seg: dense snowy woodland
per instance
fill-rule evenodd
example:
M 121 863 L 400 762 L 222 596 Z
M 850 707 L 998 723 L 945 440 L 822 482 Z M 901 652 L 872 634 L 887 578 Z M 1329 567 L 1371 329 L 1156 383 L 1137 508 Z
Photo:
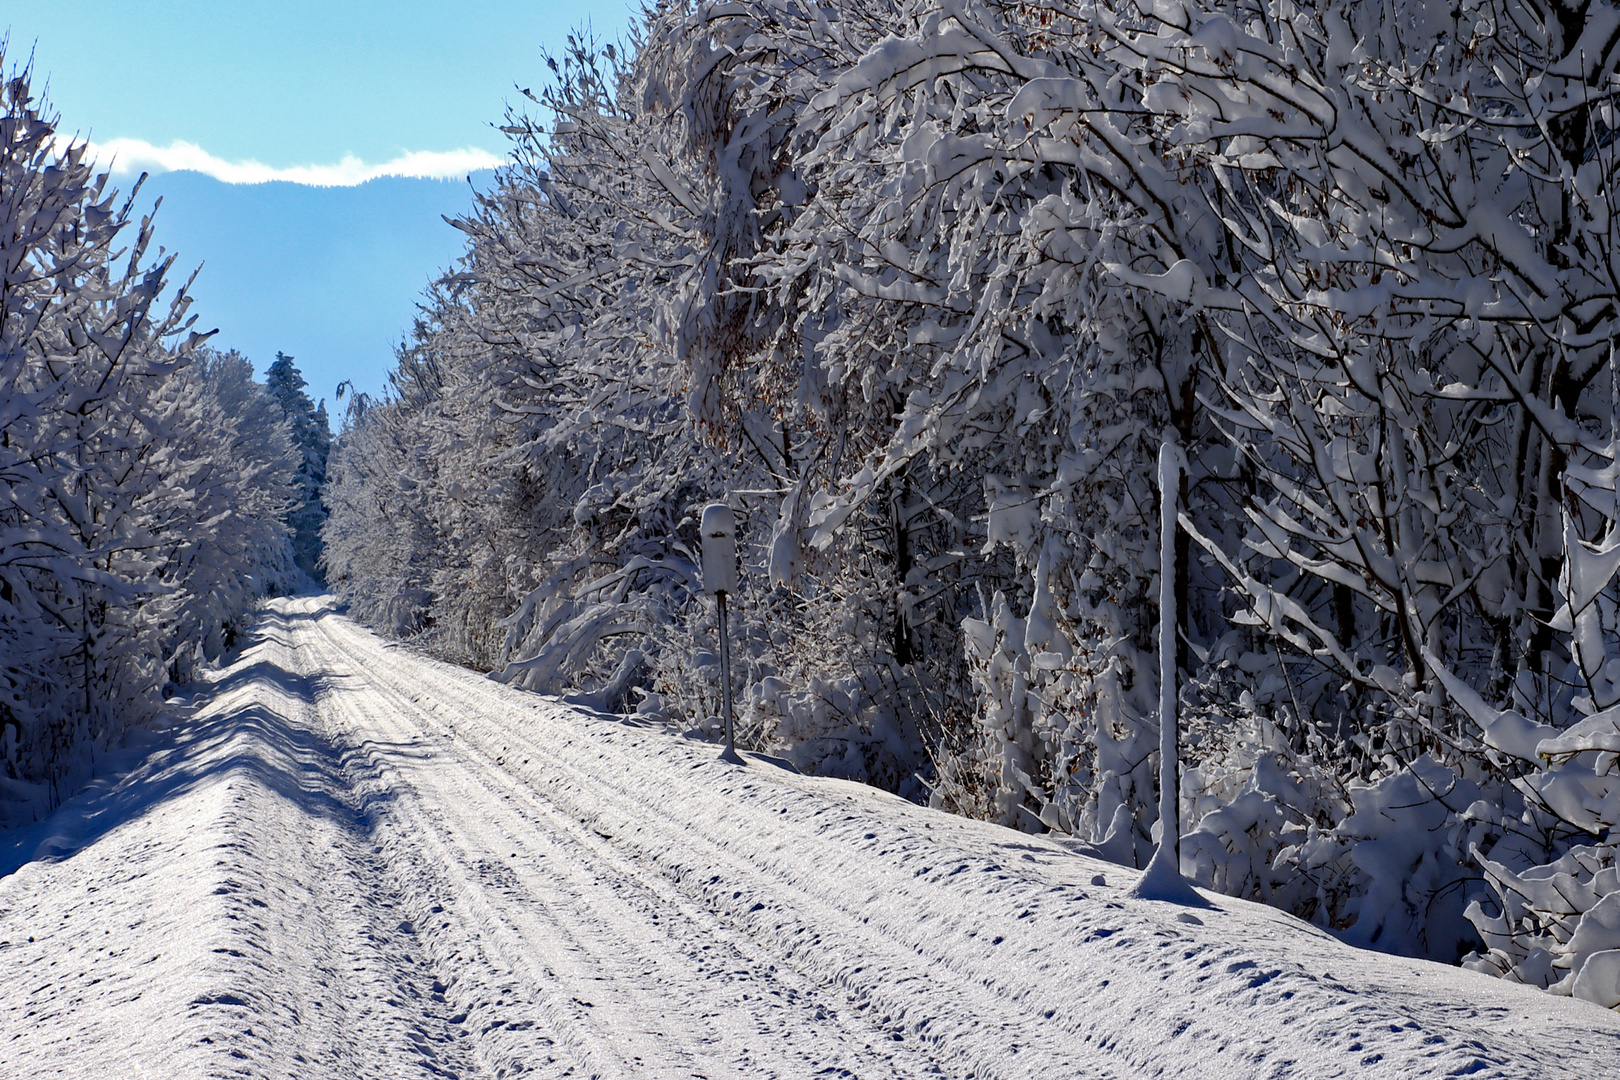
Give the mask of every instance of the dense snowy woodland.
M 626 44 L 576 38 L 506 119 L 511 161 L 462 220 L 467 254 L 430 289 L 383 398 L 353 395 L 328 459 L 324 424 L 287 357 L 260 387 L 242 357 L 212 353 L 190 326 L 184 289 L 158 310 L 171 262 L 13 79 L 1 132 L 0 698 L 8 794 L 57 784 L 229 646 L 256 598 L 322 575 L 356 620 L 513 686 L 682 731 L 713 732 L 721 706 L 713 604 L 699 584 L 699 515 L 717 499 L 737 512 L 741 566 L 731 628 L 740 741 L 814 775 L 847 778 L 1018 831 L 1055 833 L 1124 866 L 1144 867 L 1157 842 L 1161 658 L 1176 672 L 1182 874 L 1200 887 L 1280 907 L 1357 945 L 1439 961 L 1620 1007 L 1620 204 L 1620 7 L 1606 0 L 894 0 L 674 0 L 647 11 Z M 1159 476 L 1179 474 L 1179 528 L 1162 559 Z
M 311 405 L 289 358 L 273 367 L 267 384 L 257 383 L 246 357 L 211 350 L 189 314 L 188 283 L 170 283 L 175 256 L 154 248 L 154 221 L 131 219 L 135 191 L 120 194 L 85 159 L 85 144 L 64 139 L 48 106 L 30 90 L 30 71 L 11 71 L 0 93 L 0 538 L 0 825 L 50 808 L 83 779 L 125 730 L 157 713 L 167 690 L 190 681 L 201 664 L 224 655 L 260 596 L 305 585 L 298 566 L 313 568 L 320 521 L 307 522 L 324 464 L 325 414 Z
M 1153 851 L 1159 733 L 1157 452 L 1169 440 L 1186 453 L 1174 566 L 1184 872 L 1199 885 L 1277 905 L 1367 946 L 1453 962 L 1620 1005 L 1620 647 L 1613 342 L 1620 327 L 1614 103 L 1620 91 L 1620 9 L 1608 3 L 1135 0 L 725 1 L 651 10 L 630 49 L 574 40 L 549 87 L 506 118 L 512 162 L 464 220 L 466 258 L 432 290 L 384 400 L 353 399 L 330 466 L 328 578 L 359 619 L 519 686 L 700 728 L 718 713 L 712 610 L 696 586 L 697 507 L 724 498 L 741 515 L 743 588 L 734 601 L 743 740 L 815 773 L 853 778 L 1016 829 L 1062 831 L 1131 866 Z

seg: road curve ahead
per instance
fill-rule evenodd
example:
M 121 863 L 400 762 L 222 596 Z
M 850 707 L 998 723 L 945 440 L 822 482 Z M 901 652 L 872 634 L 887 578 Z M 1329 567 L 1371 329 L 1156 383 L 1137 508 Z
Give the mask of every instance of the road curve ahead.
M 0 1077 L 508 1077 L 1099 1077 L 1598 1077 L 1620 1062 L 1620 1017 L 1446 968 L 1357 952 L 1278 912 L 1221 897 L 1197 911 L 1127 898 L 1135 872 L 1079 856 L 1053 842 L 943 815 L 850 783 L 797 776 L 760 760 L 738 768 L 715 761 L 715 747 L 572 709 L 386 643 L 337 614 L 329 596 L 271 602 L 241 659 L 218 673 L 126 776 L 97 785 L 25 837 L 34 856 L 0 885 Z

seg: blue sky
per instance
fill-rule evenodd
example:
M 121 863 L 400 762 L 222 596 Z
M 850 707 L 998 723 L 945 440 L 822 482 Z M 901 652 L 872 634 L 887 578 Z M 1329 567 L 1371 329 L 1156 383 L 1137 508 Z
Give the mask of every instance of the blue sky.
M 326 398 L 336 426 L 342 409 L 333 399 L 336 384 L 347 379 L 367 393 L 378 393 L 393 362 L 392 349 L 410 329 L 423 288 L 460 254 L 463 235 L 445 224 L 440 214 L 462 214 L 472 202 L 468 182 L 388 177 L 349 187 L 313 187 L 283 182 L 250 185 L 222 183 L 198 172 L 178 171 L 152 175 L 142 193 L 164 198 L 157 216 L 156 240 L 179 254 L 175 276 L 183 278 L 201 261 L 192 308 L 202 329 L 220 329 L 212 343 L 246 353 L 262 373 L 279 350 L 295 357 L 314 399 Z M 491 174 L 474 174 L 475 183 Z
M 64 130 L 87 138 L 118 161 L 122 187 L 141 169 L 153 173 L 147 189 L 165 198 L 157 220 L 157 241 L 178 252 L 180 269 L 204 265 L 195 289 L 200 324 L 221 329 L 216 344 L 243 349 L 263 371 L 278 348 L 297 357 L 316 397 L 328 397 L 343 378 L 372 393 L 381 389 L 394 346 L 408 330 L 421 289 L 460 251 L 460 235 L 440 219 L 472 205 L 466 176 L 483 185 L 507 147 L 495 126 L 517 90 L 544 82 L 543 50 L 559 51 L 569 31 L 588 22 L 603 40 L 619 39 L 630 18 L 627 0 L 447 2 L 418 0 L 249 3 L 221 0 L 0 0 L 0 34 L 9 31 L 8 68 L 35 54 L 36 88 L 45 83 Z

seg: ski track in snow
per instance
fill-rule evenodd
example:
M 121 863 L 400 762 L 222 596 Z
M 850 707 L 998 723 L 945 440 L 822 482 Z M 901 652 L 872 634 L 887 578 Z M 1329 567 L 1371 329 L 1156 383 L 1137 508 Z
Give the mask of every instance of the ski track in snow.
M 1600 1077 L 1620 1074 L 1620 1015 L 1458 970 L 1357 951 L 1284 914 L 1217 895 L 1206 910 L 1127 899 L 1135 872 L 1072 853 L 1056 842 L 952 817 L 852 783 L 798 776 L 759 759 L 740 769 L 715 762 L 715 747 L 579 711 L 389 645 L 333 612 L 328 596 L 272 602 L 251 648 L 198 692 L 194 705 L 127 775 L 95 785 L 40 826 L 11 838 L 39 849 L 0 889 L 0 1077 L 874 1077 Z

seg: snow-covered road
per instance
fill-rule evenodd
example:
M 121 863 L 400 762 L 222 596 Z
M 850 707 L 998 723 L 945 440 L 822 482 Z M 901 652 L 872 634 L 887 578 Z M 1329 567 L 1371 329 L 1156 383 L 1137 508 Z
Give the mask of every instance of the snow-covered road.
M 944 815 L 853 784 L 798 776 L 760 760 L 743 769 L 716 763 L 713 747 L 570 709 L 386 644 L 333 612 L 328 597 L 273 602 L 249 647 L 125 776 L 93 787 L 40 827 L 0 839 L 29 861 L 0 882 L 0 1077 L 655 1077 L 1511 1077 L 1620 1077 L 1620 1015 L 1451 969 L 1359 952 L 1276 911 L 1224 898 L 1198 911 L 1126 898 L 1135 873 L 1070 852 L 1059 844 Z

